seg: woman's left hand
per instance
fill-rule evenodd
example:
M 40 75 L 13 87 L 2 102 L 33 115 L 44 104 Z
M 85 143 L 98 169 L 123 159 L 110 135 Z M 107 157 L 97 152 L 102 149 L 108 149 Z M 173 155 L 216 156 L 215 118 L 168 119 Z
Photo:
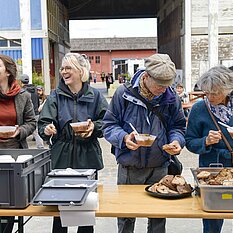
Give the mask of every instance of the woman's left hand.
M 15 125 L 16 127 L 16 129 L 14 133 L 11 137 L 11 138 L 15 138 L 18 134 L 19 136 L 20 130 L 19 129 L 19 125 Z
M 86 120 L 88 121 L 88 128 L 85 132 L 81 133 L 76 133 L 77 136 L 79 136 L 83 138 L 87 138 L 91 136 L 94 130 L 94 124 L 91 120 L 91 119 Z

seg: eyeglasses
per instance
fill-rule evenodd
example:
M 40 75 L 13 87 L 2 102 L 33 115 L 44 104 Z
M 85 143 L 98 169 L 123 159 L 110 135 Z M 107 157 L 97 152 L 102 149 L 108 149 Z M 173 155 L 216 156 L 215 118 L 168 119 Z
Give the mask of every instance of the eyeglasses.
M 207 96 L 211 96 L 217 98 L 221 95 L 223 94 L 219 92 L 210 92 L 204 91 L 205 95 Z
M 71 66 L 66 66 L 64 67 L 60 67 L 59 72 L 61 72 L 65 71 L 66 72 L 70 72 L 72 68 Z

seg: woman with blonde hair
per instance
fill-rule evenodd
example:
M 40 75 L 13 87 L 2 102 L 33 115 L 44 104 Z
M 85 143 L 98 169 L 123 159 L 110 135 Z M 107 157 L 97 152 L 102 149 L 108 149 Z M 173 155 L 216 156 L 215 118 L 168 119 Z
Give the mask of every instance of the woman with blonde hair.
M 102 120 L 108 105 L 106 100 L 98 90 L 91 87 L 88 83 L 90 68 L 90 64 L 86 56 L 76 53 L 67 53 L 62 60 L 62 64 L 60 71 L 62 77 L 56 90 L 52 92 L 50 96 L 48 96 L 40 115 L 38 123 L 39 132 L 42 138 L 48 141 L 51 137 L 52 143 L 50 146 L 51 150 L 52 168 L 55 169 L 62 168 L 60 169 L 71 168 L 94 169 L 99 170 L 103 168 L 102 152 L 99 143 L 98 138 L 103 136 L 102 133 Z M 70 124 L 72 122 L 80 122 L 82 121 L 88 121 L 89 123 L 88 129 L 84 132 L 78 133 L 74 133 Z M 67 233 L 67 228 L 61 226 L 60 218 L 54 218 L 53 231 L 55 233 Z M 86 233 L 93 232 L 93 227 L 91 226 L 78 227 L 78 233 L 84 232 Z

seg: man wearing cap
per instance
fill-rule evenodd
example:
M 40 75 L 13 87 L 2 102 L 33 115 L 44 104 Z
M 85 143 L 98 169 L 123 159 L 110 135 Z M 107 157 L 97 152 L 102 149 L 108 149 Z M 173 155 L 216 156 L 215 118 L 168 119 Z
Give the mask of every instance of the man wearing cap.
M 180 99 L 176 92 L 170 87 L 173 83 L 176 73 L 175 65 L 167 54 L 155 54 L 145 59 L 145 68 L 137 71 L 132 78 L 129 84 L 122 85 L 116 90 L 103 120 L 103 127 L 104 137 L 113 145 L 115 149 L 114 153 L 118 164 L 118 171 L 117 184 L 153 184 L 168 174 L 168 166 L 170 162 L 170 157 L 180 153 L 185 144 L 184 136 L 186 123 Z M 139 146 L 135 140 L 135 132 L 131 129 L 130 122 L 134 127 L 138 133 L 155 135 L 156 139 L 151 147 Z M 165 224 L 166 220 L 161 218 L 151 219 L 151 217 L 148 221 L 147 233 L 165 233 Z M 132 233 L 134 230 L 135 218 L 118 218 L 118 233 Z M 169 144 L 172 149 L 166 150 L 161 149 L 165 144 Z
M 39 115 L 39 113 L 38 108 L 40 103 L 39 102 L 39 96 L 38 96 L 36 87 L 32 84 L 29 84 L 29 77 L 27 74 L 23 74 L 21 75 L 20 75 L 19 79 L 21 83 L 22 88 L 26 90 L 26 91 L 30 93 L 32 102 L 33 104 L 35 115 L 36 120 L 38 121 Z M 33 132 L 33 136 L 36 142 L 36 145 L 38 149 L 43 149 L 44 147 L 43 139 L 39 136 L 38 131 L 38 129 L 37 129 Z

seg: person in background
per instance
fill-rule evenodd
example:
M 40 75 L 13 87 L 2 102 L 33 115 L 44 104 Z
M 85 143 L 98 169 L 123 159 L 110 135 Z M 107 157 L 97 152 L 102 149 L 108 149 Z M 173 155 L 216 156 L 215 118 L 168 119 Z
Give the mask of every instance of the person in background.
M 102 72 L 101 75 L 101 79 L 103 83 L 105 79 L 105 74 L 103 70 Z
M 8 138 L 0 138 L 0 149 L 21 149 L 28 148 L 28 145 L 26 139 L 30 134 L 32 134 L 36 127 L 36 123 L 35 116 L 31 99 L 30 94 L 23 89 L 22 90 L 16 80 L 17 72 L 17 67 L 14 61 L 11 57 L 1 54 L 0 55 L 0 118 L 0 126 L 13 126 L 17 125 L 17 129 L 12 137 Z M 3 219 L 7 219 L 8 223 L 6 224 L 2 224 L 2 229 L 4 233 L 8 233 L 12 232 L 13 227 L 14 223 L 14 217 L 2 217 Z
M 97 81 L 97 72 L 95 72 L 93 76 L 93 80 L 95 84 Z
M 188 103 L 189 101 L 189 97 L 188 93 L 185 92 L 184 87 L 182 83 L 178 83 L 176 86 L 176 91 L 178 94 L 180 98 L 182 103 Z M 187 109 L 184 109 L 184 113 L 187 118 L 190 110 L 188 109 Z
M 106 77 L 106 82 L 107 92 L 110 87 L 110 84 L 113 84 L 113 78 L 112 73 L 108 73 L 108 75 Z
M 103 168 L 102 153 L 98 139 L 103 136 L 102 131 L 102 120 L 108 106 L 106 99 L 103 96 L 98 90 L 92 87 L 87 83 L 90 69 L 90 64 L 87 58 L 77 53 L 68 53 L 63 57 L 60 72 L 62 77 L 60 81 L 57 89 L 48 96 L 46 101 L 40 114 L 38 125 L 39 125 L 39 132 L 42 138 L 47 141 L 52 137 L 51 153 L 52 165 L 52 169 L 64 169 L 70 167 L 70 168 L 95 169 L 99 170 Z M 71 122 L 77 122 L 88 121 L 90 122 L 88 128 L 85 132 L 75 133 L 70 125 Z M 67 228 L 61 226 L 61 222 L 59 217 L 55 217 L 53 225 L 53 233 L 67 232 Z M 93 232 L 93 226 L 84 226 L 78 228 L 78 233 L 84 232 L 86 233 Z
M 40 113 L 45 102 L 47 97 L 46 96 L 44 92 L 44 90 L 43 86 L 39 85 L 35 88 L 37 89 L 37 93 L 39 97 L 39 103 L 38 112 Z
M 32 84 L 29 84 L 29 77 L 27 74 L 23 74 L 21 75 L 20 75 L 19 79 L 21 83 L 23 89 L 30 93 L 31 98 L 34 108 L 35 116 L 37 121 L 38 121 L 39 115 L 39 110 L 38 112 L 39 104 L 39 98 L 36 87 Z M 43 149 L 44 147 L 43 139 L 39 136 L 38 132 L 38 128 L 36 128 L 36 129 L 33 133 L 33 138 L 35 139 L 36 143 L 36 147 L 39 149 Z
M 176 92 L 170 87 L 173 83 L 176 72 L 175 65 L 167 54 L 155 54 L 145 59 L 145 69 L 141 69 L 136 72 L 131 80 L 130 87 L 126 84 L 122 85 L 116 90 L 103 120 L 103 128 L 104 136 L 115 148 L 115 154 L 118 165 L 118 171 L 117 184 L 153 184 L 168 174 L 168 166 L 170 163 L 170 157 L 180 153 L 185 144 L 184 136 L 186 123 L 182 108 L 180 99 Z M 134 126 L 139 133 L 155 135 L 157 138 L 154 142 L 151 147 L 140 147 L 135 141 L 135 133 L 131 128 L 130 123 Z M 150 233 L 154 232 L 165 233 L 165 226 L 166 220 L 163 218 L 149 218 L 147 232 Z M 118 218 L 118 233 L 134 233 L 135 218 Z M 157 109 L 161 117 L 146 106 L 149 104 Z M 167 143 L 172 148 L 166 151 L 161 148 Z
M 220 125 L 221 131 L 218 130 L 213 121 L 208 111 L 207 106 L 212 113 L 216 121 L 220 121 L 228 125 L 233 126 L 233 72 L 224 66 L 215 66 L 201 76 L 198 83 L 201 90 L 205 92 L 207 99 L 196 102 L 193 106 L 190 113 L 185 137 L 187 149 L 193 153 L 199 154 L 199 167 L 208 167 L 212 163 L 221 163 L 225 167 L 233 167 L 232 162 L 231 155 L 226 145 L 222 139 L 222 133 L 223 133 L 232 147 L 233 147 L 233 141 L 226 128 Z M 203 219 L 203 233 L 220 233 L 223 223 L 223 219 Z

